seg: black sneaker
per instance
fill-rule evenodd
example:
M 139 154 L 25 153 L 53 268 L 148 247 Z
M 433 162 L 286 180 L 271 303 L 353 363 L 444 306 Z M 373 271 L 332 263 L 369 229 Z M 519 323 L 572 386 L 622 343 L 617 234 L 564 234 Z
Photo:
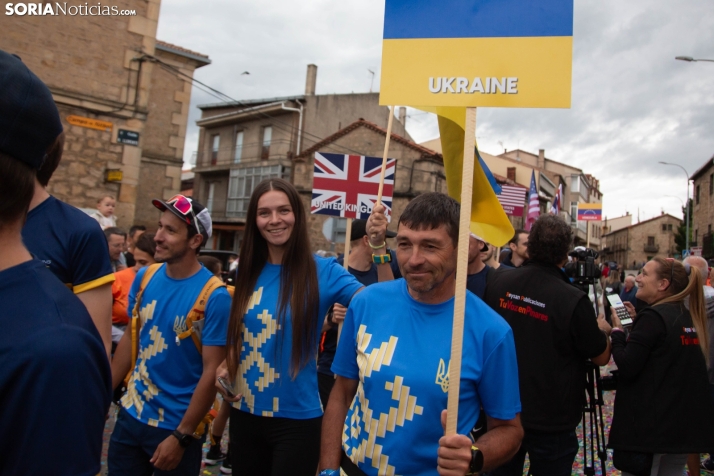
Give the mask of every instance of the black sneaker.
M 700 462 L 700 468 L 701 470 L 711 474 L 714 473 L 714 461 L 712 461 L 711 457 L 710 457 Z
M 224 460 L 220 468 L 219 468 L 221 473 L 226 474 L 232 474 L 232 465 L 229 458 Z
M 208 452 L 205 456 L 203 460 L 205 464 L 210 466 L 215 465 L 226 458 L 226 454 L 222 453 L 219 445 L 211 445 L 211 446 Z

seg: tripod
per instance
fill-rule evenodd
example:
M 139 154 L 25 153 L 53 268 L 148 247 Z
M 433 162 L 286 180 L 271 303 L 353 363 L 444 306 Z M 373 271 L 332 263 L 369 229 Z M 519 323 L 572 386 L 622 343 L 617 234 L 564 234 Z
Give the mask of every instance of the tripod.
M 602 473 L 603 476 L 607 474 L 606 469 L 607 454 L 605 447 L 604 423 L 602 409 L 604 403 L 602 389 L 602 382 L 599 367 L 588 360 L 586 375 L 585 396 L 582 421 L 583 429 L 583 474 L 590 476 L 595 475 L 595 452 L 600 460 Z M 589 286 L 593 285 L 596 315 L 599 315 L 598 297 L 594 278 L 583 278 L 575 283 L 582 287 L 584 286 L 587 294 Z M 588 437 L 590 444 L 588 448 Z

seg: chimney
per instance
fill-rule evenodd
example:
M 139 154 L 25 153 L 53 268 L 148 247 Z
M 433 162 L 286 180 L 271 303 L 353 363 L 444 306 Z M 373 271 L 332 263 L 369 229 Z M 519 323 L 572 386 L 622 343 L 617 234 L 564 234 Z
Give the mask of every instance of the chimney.
M 398 114 L 398 118 L 401 123 L 405 128 L 406 124 L 406 107 L 401 106 L 403 107 L 399 107 Z
M 305 92 L 305 96 L 315 96 L 316 84 L 317 66 L 313 64 L 309 64 L 307 67 L 307 72 Z
M 544 149 L 539 149 L 539 152 L 537 162 L 537 167 L 543 169 L 545 169 L 545 164 Z
M 515 182 L 516 180 L 516 167 L 508 167 L 507 170 L 507 179 L 511 180 Z

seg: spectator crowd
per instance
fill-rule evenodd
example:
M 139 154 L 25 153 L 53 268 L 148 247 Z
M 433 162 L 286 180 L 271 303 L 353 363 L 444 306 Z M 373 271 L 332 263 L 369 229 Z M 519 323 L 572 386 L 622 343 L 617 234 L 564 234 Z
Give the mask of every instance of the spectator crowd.
M 223 271 L 220 260 L 200 254 L 213 233 L 210 212 L 196 200 L 183 195 L 151 201 L 157 211 L 157 227 L 118 228 L 112 195 L 100 197 L 91 216 L 51 196 L 46 189 L 65 147 L 62 124 L 49 89 L 16 57 L 0 51 L 0 302 L 2 306 L 0 393 L 0 474 L 96 475 L 100 470 L 102 435 L 112 400 L 116 421 L 108 449 L 108 475 L 199 475 L 202 463 L 221 466 L 222 473 L 248 475 L 465 475 L 522 476 L 527 455 L 532 476 L 570 476 L 580 444 L 575 430 L 582 418 L 587 369 L 615 362 L 617 387 L 613 420 L 606 442 L 622 475 L 677 475 L 714 470 L 714 440 L 714 351 L 712 347 L 714 289 L 709 286 L 709 265 L 701 258 L 655 258 L 626 273 L 623 264 L 601 263 L 597 278 L 585 288 L 565 272 L 573 242 L 571 227 L 556 215 L 542 215 L 529 230 L 517 230 L 503 251 L 472 232 L 469 238 L 461 378 L 450 382 L 460 205 L 443 193 L 424 193 L 411 200 L 390 231 L 384 206 L 376 204 L 369 218 L 352 223 L 348 262 L 311 253 L 307 213 L 296 188 L 279 178 L 260 181 L 251 194 L 240 252 Z M 445 434 L 449 386 L 459 386 L 455 434 Z M 617 295 L 623 304 L 611 304 L 608 295 Z M 230 441 L 221 445 L 226 425 Z

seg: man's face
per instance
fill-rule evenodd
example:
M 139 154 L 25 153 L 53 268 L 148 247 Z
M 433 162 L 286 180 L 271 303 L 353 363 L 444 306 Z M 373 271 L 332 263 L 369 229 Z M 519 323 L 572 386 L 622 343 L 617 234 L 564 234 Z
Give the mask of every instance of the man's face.
M 483 248 L 484 244 L 483 242 L 475 238 L 474 236 L 470 235 L 469 240 L 468 263 L 471 264 L 476 261 L 482 261 L 482 255 L 480 250 Z
M 446 279 L 453 280 L 457 260 L 456 249 L 444 225 L 434 229 L 414 230 L 400 223 L 396 240 L 397 246 L 396 255 L 400 270 L 411 291 L 419 294 L 431 292 L 449 284 Z
M 627 276 L 625 280 L 625 288 L 628 292 L 629 291 L 635 286 L 635 278 L 631 276 Z
M 188 235 L 188 226 L 171 212 L 167 210 L 162 213 L 159 222 L 158 229 L 155 235 L 156 250 L 154 258 L 157 262 L 164 262 L 171 263 L 181 261 L 186 254 L 193 251 L 189 244 Z
M 111 261 L 116 261 L 120 259 L 120 254 L 124 251 L 125 241 L 125 237 L 119 235 L 111 234 L 108 239 L 108 245 L 110 257 Z
M 137 273 L 141 269 L 154 263 L 155 263 L 153 256 L 137 248 L 135 248 L 133 253 L 136 264 L 135 264 L 134 269 Z
M 509 244 L 510 247 L 514 254 L 518 256 L 524 260 L 528 258 L 527 244 L 528 242 L 528 233 L 521 233 L 518 237 L 517 243 L 513 243 Z
M 127 238 L 127 245 L 128 251 L 133 252 L 136 242 L 141 235 L 146 231 L 143 230 L 136 230 L 133 235 L 129 235 Z
M 487 244 L 488 249 L 487 250 L 487 251 L 480 252 L 480 254 L 482 262 L 486 262 L 487 261 L 493 257 L 496 249 L 493 245 L 489 244 Z

